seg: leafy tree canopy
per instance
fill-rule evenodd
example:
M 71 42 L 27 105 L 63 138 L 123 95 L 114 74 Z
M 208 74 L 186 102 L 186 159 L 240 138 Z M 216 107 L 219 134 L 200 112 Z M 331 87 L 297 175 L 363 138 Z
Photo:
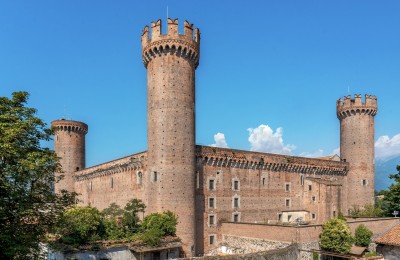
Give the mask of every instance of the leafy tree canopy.
M 165 211 L 162 213 L 153 213 L 145 217 L 142 222 L 141 227 L 142 231 L 141 240 L 146 244 L 154 246 L 159 244 L 162 237 L 169 236 L 176 236 L 176 226 L 178 222 L 177 217 L 173 212 L 169 211 Z
M 399 171 L 395 174 L 390 175 L 390 178 L 394 180 L 396 182 L 390 186 L 388 190 L 383 192 L 384 197 L 382 203 L 382 207 L 385 212 L 386 217 L 387 216 L 394 216 L 391 214 L 395 211 L 400 211 L 400 165 L 397 165 L 397 171 Z
M 124 211 L 120 206 L 113 202 L 113 203 L 109 205 L 110 206 L 104 209 L 103 209 L 101 213 L 107 218 L 115 218 L 123 215 Z
M 138 213 L 143 213 L 146 207 L 144 203 L 139 199 L 136 199 L 136 198 L 129 201 L 124 208 L 123 217 L 123 225 L 133 232 L 137 231 L 139 227 L 139 223 L 140 219 L 138 215 Z
M 36 258 L 40 251 L 39 243 L 45 240 L 47 232 L 54 227 L 57 217 L 61 215 L 64 209 L 75 202 L 74 194 L 65 191 L 54 195 L 50 186 L 55 180 L 53 173 L 60 169 L 56 155 L 53 151 L 41 147 L 40 142 L 50 140 L 52 132 L 41 119 L 35 116 L 37 110 L 25 106 L 30 95 L 26 92 L 14 92 L 11 99 L 4 97 L 0 97 L 0 242 L 0 259 L 19 259 Z
M 332 252 L 341 253 L 347 253 L 349 252 L 353 242 L 353 238 L 349 227 L 346 222 L 342 220 L 337 218 L 333 218 L 325 223 L 323 226 L 323 230 L 320 236 L 320 245 L 322 249 Z
M 358 226 L 357 227 L 355 231 L 355 245 L 359 246 L 363 246 L 366 247 L 370 244 L 372 236 L 373 236 L 373 232 L 366 227 L 366 226 L 362 224 Z
M 102 216 L 99 210 L 93 207 L 88 206 L 86 207 L 77 207 L 71 208 L 65 211 L 63 215 L 60 219 L 58 228 L 58 232 L 62 237 L 63 242 L 69 244 L 78 245 L 101 239 L 104 235 L 104 228 Z

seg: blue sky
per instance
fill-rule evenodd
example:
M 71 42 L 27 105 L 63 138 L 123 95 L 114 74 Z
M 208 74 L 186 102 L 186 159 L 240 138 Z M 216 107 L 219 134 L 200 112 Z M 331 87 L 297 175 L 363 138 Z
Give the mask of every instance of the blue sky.
M 48 122 L 62 117 L 85 122 L 90 126 L 87 141 L 87 164 L 90 166 L 147 149 L 146 96 L 146 71 L 141 61 L 141 45 L 140 38 L 143 27 L 160 18 L 165 22 L 167 14 L 173 18 L 179 18 L 182 25 L 185 18 L 201 30 L 201 57 L 196 76 L 196 118 L 197 143 L 204 145 L 216 144 L 244 150 L 257 149 L 268 151 L 313 156 L 330 154 L 339 147 L 339 123 L 335 113 L 336 99 L 348 94 L 372 94 L 378 96 L 379 110 L 376 120 L 377 159 L 386 160 L 400 155 L 400 108 L 398 99 L 400 94 L 400 1 L 339 1 L 171 1 L 101 1 L 70 1 L 35 1 L 1 0 L 0 5 L 0 96 L 10 96 L 13 91 L 25 90 L 31 93 L 29 105 L 38 109 L 38 115 Z M 263 138 L 254 139 L 252 133 Z

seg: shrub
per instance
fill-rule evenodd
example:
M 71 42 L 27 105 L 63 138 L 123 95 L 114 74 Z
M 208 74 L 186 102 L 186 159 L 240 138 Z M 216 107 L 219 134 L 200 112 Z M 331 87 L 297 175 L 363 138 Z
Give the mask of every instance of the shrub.
M 323 230 L 320 236 L 320 244 L 322 249 L 333 252 L 340 253 L 347 253 L 349 252 L 353 242 L 353 238 L 349 227 L 346 222 L 342 220 L 337 218 L 333 218 L 325 223 L 323 226 Z
M 372 235 L 373 237 L 373 232 L 366 227 L 366 226 L 362 224 L 358 226 L 357 227 L 355 231 L 355 245 L 360 246 L 364 246 L 364 247 L 369 245 L 371 241 Z

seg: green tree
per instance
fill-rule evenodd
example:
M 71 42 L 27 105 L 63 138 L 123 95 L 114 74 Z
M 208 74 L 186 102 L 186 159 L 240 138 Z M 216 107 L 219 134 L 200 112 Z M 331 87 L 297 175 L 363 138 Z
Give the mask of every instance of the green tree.
M 323 224 L 323 230 L 320 236 L 320 245 L 322 249 L 327 251 L 339 253 L 347 253 L 349 252 L 353 242 L 353 238 L 349 227 L 346 222 L 338 218 L 334 218 Z
M 11 99 L 4 97 L 0 97 L 0 242 L 0 259 L 32 259 L 37 258 L 40 252 L 40 242 L 46 241 L 46 233 L 54 227 L 57 217 L 61 215 L 64 209 L 75 202 L 74 194 L 64 191 L 59 194 L 53 194 L 50 185 L 56 181 L 53 174 L 60 169 L 56 154 L 49 149 L 41 147 L 41 142 L 50 140 L 52 132 L 41 119 L 35 116 L 37 110 L 25 106 L 30 95 L 26 92 L 14 92 Z
M 359 246 L 363 246 L 366 247 L 370 244 L 372 236 L 373 236 L 373 232 L 366 227 L 365 225 L 361 224 L 356 228 L 355 233 L 355 245 Z
M 390 175 L 390 178 L 394 180 L 395 182 L 390 186 L 388 190 L 383 193 L 384 197 L 382 201 L 382 207 L 384 210 L 386 216 L 394 216 L 391 214 L 395 211 L 400 211 L 400 165 L 397 165 L 397 171 L 399 171 L 395 174 Z
M 124 211 L 124 210 L 120 208 L 120 206 L 115 203 L 113 203 L 109 205 L 110 206 L 102 210 L 102 214 L 107 218 L 114 218 L 114 219 L 118 217 L 123 215 Z
M 104 238 L 108 240 L 115 240 L 127 238 L 127 233 L 125 229 L 117 222 L 115 218 L 107 218 L 103 220 L 103 223 L 105 231 L 105 236 Z
M 134 233 L 138 230 L 140 226 L 139 225 L 140 219 L 138 215 L 139 213 L 143 213 L 146 207 L 144 203 L 139 199 L 136 199 L 136 198 L 129 201 L 124 208 L 123 217 L 122 221 L 124 226 L 129 230 Z
M 173 212 L 169 211 L 165 211 L 162 213 L 153 213 L 145 217 L 142 222 L 141 225 L 142 234 L 141 239 L 144 243 L 154 246 L 160 243 L 160 238 L 167 236 L 176 236 L 176 226 L 178 222 L 177 216 Z
M 93 241 L 98 240 L 104 237 L 105 230 L 101 213 L 98 209 L 90 206 L 82 207 L 77 206 L 66 210 L 60 219 L 58 224 L 58 228 L 57 232 L 61 237 L 62 242 L 75 246 Z

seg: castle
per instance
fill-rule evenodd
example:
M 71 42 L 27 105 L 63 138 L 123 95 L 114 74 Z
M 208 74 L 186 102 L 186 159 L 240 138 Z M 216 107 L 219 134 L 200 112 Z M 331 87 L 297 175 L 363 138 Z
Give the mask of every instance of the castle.
M 168 34 L 162 34 L 161 21 L 152 22 L 151 29 L 145 26 L 142 36 L 142 54 L 144 66 L 147 70 L 148 114 L 148 150 L 85 169 L 85 137 L 89 127 L 81 122 L 61 119 L 50 123 L 55 130 L 54 145 L 65 175 L 64 179 L 55 185 L 55 192 L 65 189 L 79 193 L 80 203 L 103 209 L 115 202 L 123 207 L 131 198 L 140 198 L 147 206 L 145 214 L 169 209 L 178 215 L 177 235 L 181 238 L 184 252 L 188 256 L 207 252 L 215 247 L 220 237 L 220 222 L 285 223 L 300 221 L 319 224 L 342 212 L 346 214 L 353 206 L 362 206 L 374 203 L 374 117 L 377 112 L 377 97 L 366 95 L 363 100 L 361 95 L 347 96 L 336 101 L 337 115 L 340 122 L 340 157 L 336 155 L 322 158 L 307 158 L 195 145 L 195 70 L 199 64 L 200 52 L 200 31 L 185 20 L 183 34 L 178 33 L 178 20 L 168 19 Z

